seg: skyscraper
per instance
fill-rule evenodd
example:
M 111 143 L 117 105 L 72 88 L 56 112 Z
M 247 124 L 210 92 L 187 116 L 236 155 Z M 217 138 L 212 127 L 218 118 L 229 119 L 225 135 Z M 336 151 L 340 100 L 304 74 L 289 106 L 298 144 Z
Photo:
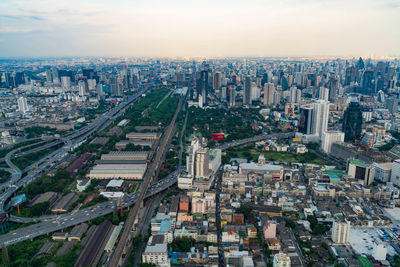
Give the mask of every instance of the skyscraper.
M 396 97 L 391 96 L 386 99 L 386 106 L 390 113 L 394 114 L 398 112 L 398 99 L 394 98 Z
M 355 140 L 360 138 L 361 134 L 362 124 L 362 112 L 359 105 L 358 101 L 354 100 L 351 100 L 349 104 L 349 105 L 344 113 L 342 130 L 345 134 L 345 136 L 344 141 L 348 142 L 350 141 L 354 142 Z
M 209 173 L 209 152 L 207 148 L 201 148 L 203 149 L 199 149 L 196 154 L 196 163 L 195 161 L 196 170 L 195 177 L 198 178 L 207 178 Z
M 327 131 L 328 122 L 329 116 L 329 102 L 324 100 L 317 100 L 313 105 L 313 130 L 312 134 L 316 135 L 320 137 L 322 136 L 322 133 Z
M 371 70 L 365 70 L 362 77 L 361 88 L 361 93 L 367 95 L 371 95 L 375 92 L 373 92 L 374 86 L 372 82 L 374 76 L 374 72 Z
M 215 92 L 215 90 L 220 90 L 221 86 L 221 72 L 218 71 L 214 73 L 214 82 L 213 86 Z
M 82 97 L 86 95 L 86 84 L 84 80 L 79 80 L 78 85 L 79 92 L 79 96 Z
M 62 76 L 61 79 L 61 85 L 64 91 L 65 93 L 65 91 L 69 91 L 71 87 L 71 80 L 69 76 Z
M 18 100 L 18 107 L 19 111 L 23 113 L 24 114 L 29 111 L 29 107 L 27 103 L 27 99 L 24 97 L 20 97 Z
M 264 86 L 264 105 L 269 106 L 274 104 L 274 98 L 275 88 L 273 83 L 265 83 Z
M 311 135 L 313 131 L 313 106 L 311 105 L 305 105 L 307 106 L 302 106 L 300 109 L 299 131 L 300 132 L 307 135 Z
M 244 85 L 243 98 L 243 104 L 246 105 L 250 105 L 251 103 L 251 80 L 250 76 L 246 76 Z
M 234 107 L 236 104 L 235 100 L 236 96 L 236 86 L 232 85 L 229 88 L 229 105 L 230 107 Z
M 200 76 L 198 80 L 197 78 L 196 84 L 197 90 L 197 97 L 199 97 L 199 95 L 202 95 L 202 101 L 203 105 L 206 105 L 207 103 L 208 85 L 208 71 L 204 70 L 200 72 Z

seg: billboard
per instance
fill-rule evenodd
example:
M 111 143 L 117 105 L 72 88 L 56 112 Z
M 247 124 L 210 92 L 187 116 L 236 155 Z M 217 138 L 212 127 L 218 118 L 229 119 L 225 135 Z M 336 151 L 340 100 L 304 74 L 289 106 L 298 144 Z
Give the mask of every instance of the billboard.
M 212 134 L 212 140 L 225 140 L 225 136 L 224 133 L 216 133 Z
M 301 142 L 301 138 L 294 138 L 293 137 L 292 142 Z
M 26 195 L 24 194 L 17 196 L 11 199 L 12 202 L 11 202 L 13 206 L 17 206 L 26 200 Z

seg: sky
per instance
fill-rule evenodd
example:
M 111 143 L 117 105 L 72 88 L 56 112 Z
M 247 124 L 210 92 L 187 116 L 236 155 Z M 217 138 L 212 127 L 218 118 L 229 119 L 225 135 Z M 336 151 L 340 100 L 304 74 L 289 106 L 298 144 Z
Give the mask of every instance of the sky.
M 0 57 L 97 56 L 165 57 L 186 56 L 193 57 L 260 56 L 272 57 L 281 56 L 400 56 L 400 0 L 196 0 L 4 0 L 0 0 Z

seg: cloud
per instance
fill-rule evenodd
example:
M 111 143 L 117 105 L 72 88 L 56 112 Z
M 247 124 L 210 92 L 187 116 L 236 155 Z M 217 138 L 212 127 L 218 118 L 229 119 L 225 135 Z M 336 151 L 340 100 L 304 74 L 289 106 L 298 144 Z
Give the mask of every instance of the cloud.
M 0 33 L 25 33 L 32 32 L 33 30 L 25 28 L 23 30 L 23 28 L 7 27 L 4 27 L 0 28 Z

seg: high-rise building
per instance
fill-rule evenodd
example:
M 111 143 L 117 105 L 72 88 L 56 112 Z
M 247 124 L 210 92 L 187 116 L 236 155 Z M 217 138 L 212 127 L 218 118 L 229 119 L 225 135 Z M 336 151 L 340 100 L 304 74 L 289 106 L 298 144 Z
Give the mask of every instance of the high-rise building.
M 394 98 L 396 97 L 391 96 L 386 99 L 386 106 L 390 113 L 394 114 L 398 112 L 398 99 Z
M 361 88 L 361 93 L 367 95 L 371 95 L 374 93 L 374 89 L 375 87 L 373 84 L 374 72 L 371 70 L 365 70 L 362 77 Z
M 274 104 L 274 99 L 275 87 L 273 83 L 265 83 L 264 86 L 264 105 L 269 106 Z
M 353 66 L 351 66 L 346 69 L 345 78 L 345 80 L 344 85 L 348 86 L 349 85 L 353 82 L 357 81 L 356 80 L 357 68 Z
M 27 103 L 27 99 L 25 97 L 21 97 L 19 98 L 18 99 L 18 107 L 19 111 L 23 113 L 24 114 L 29 111 L 29 107 Z
M 398 159 L 393 161 L 391 176 L 390 181 L 392 183 L 395 185 L 400 186 L 400 159 Z
M 246 105 L 251 105 L 251 78 L 250 76 L 246 76 L 244 84 L 243 99 L 243 104 Z
M 198 80 L 197 78 L 196 84 L 197 90 L 197 97 L 199 97 L 199 95 L 202 95 L 202 101 L 203 105 L 205 105 L 207 104 L 208 86 L 208 71 L 204 70 L 200 72 L 200 76 Z
M 213 85 L 214 91 L 216 90 L 220 90 L 221 86 L 221 72 L 218 71 L 214 73 L 214 81 Z
M 329 97 L 329 89 L 324 87 L 320 87 L 319 90 L 319 92 L 318 99 L 328 101 Z
M 345 136 L 344 141 L 349 142 L 354 142 L 356 139 L 359 140 L 361 135 L 362 123 L 362 112 L 359 103 L 355 100 L 351 100 L 348 107 L 347 108 L 344 113 L 342 131 L 344 132 Z
M 350 222 L 346 221 L 342 222 L 337 222 L 335 221 L 332 226 L 332 235 L 331 237 L 333 242 L 337 244 L 344 244 L 348 243 L 349 239 L 350 229 Z
M 305 105 L 300 108 L 300 113 L 299 128 L 299 132 L 300 132 L 307 135 L 311 135 L 313 132 L 313 116 L 314 114 L 312 105 Z
M 332 144 L 345 141 L 344 140 L 344 133 L 339 131 L 327 131 L 322 133 L 321 142 L 321 148 L 325 153 L 329 154 L 331 151 Z
M 61 79 L 61 87 L 63 88 L 64 92 L 66 91 L 70 91 L 71 85 L 71 78 L 68 76 L 62 76 Z
M 337 92 L 339 88 L 339 78 L 336 76 L 331 76 L 327 84 L 327 86 L 329 89 L 329 101 L 333 101 L 337 94 Z
M 296 87 L 291 87 L 290 89 L 289 98 L 289 102 L 294 103 L 300 103 L 301 101 L 301 90 Z
M 79 96 L 81 97 L 85 96 L 87 91 L 86 88 L 86 82 L 83 80 L 79 80 L 78 84 Z
M 196 176 L 195 175 L 195 166 L 196 154 L 199 148 L 199 140 L 196 138 L 194 138 L 191 143 L 191 145 L 189 149 L 189 152 L 187 156 L 186 165 L 186 172 L 192 177 Z
M 312 134 L 316 135 L 320 137 L 322 136 L 322 133 L 327 131 L 328 122 L 329 116 L 329 102 L 324 100 L 317 100 L 317 101 L 313 103 L 313 130 Z
M 196 160 L 195 165 L 196 167 L 195 178 L 207 178 L 209 174 L 209 152 L 207 148 L 202 148 L 198 150 L 196 154 Z
M 230 107 L 234 107 L 236 104 L 236 86 L 232 85 L 229 88 L 229 105 Z

